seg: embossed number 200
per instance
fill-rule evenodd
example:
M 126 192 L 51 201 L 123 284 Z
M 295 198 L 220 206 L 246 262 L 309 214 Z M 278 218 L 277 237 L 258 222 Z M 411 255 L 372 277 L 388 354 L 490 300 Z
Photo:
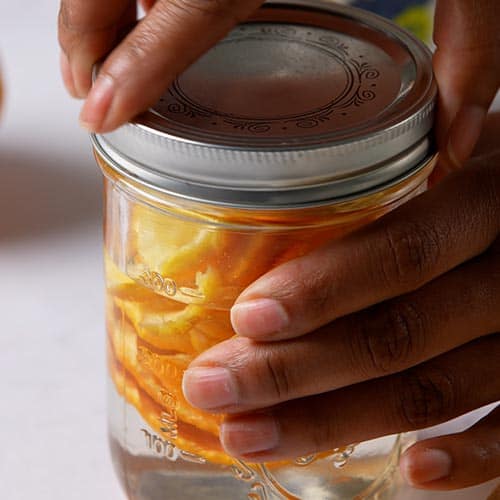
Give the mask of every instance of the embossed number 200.
M 139 278 L 142 283 L 147 287 L 153 290 L 158 293 L 162 293 L 171 296 L 175 296 L 177 292 L 177 285 L 173 279 L 169 278 L 165 278 L 158 273 L 153 271 L 145 271 Z

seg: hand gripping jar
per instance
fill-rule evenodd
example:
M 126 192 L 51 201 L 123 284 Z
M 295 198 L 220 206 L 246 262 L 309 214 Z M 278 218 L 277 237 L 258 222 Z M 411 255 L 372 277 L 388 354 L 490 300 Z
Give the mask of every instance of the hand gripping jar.
M 93 136 L 96 156 L 105 176 L 105 254 L 107 289 L 107 329 L 110 397 L 110 439 L 114 463 L 129 498 L 138 500 L 335 499 L 390 498 L 401 444 L 398 435 L 279 462 L 263 464 L 243 463 L 225 454 L 217 437 L 222 418 L 189 406 L 180 388 L 184 370 L 197 355 L 234 335 L 228 313 L 237 296 L 257 278 L 279 264 L 302 255 L 373 220 L 424 190 L 436 159 L 431 136 L 436 88 L 432 75 L 430 54 L 420 42 L 388 21 L 367 12 L 321 0 L 292 0 L 266 4 L 181 75 L 152 109 L 113 133 Z

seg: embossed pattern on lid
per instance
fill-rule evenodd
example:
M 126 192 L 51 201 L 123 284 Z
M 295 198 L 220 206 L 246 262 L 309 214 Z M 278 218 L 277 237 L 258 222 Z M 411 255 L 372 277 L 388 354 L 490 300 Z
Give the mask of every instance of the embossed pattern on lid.
M 353 129 L 366 126 L 389 111 L 395 100 L 400 96 L 402 86 L 409 86 L 414 75 L 402 75 L 400 70 L 383 50 L 364 41 L 350 39 L 344 34 L 333 35 L 327 29 L 296 25 L 256 23 L 238 27 L 226 38 L 177 79 L 153 110 L 165 120 L 164 131 L 221 145 L 238 145 L 242 147 L 283 147 L 296 143 L 302 147 L 312 143 L 316 144 Z
M 327 0 L 293 1 L 267 3 L 247 22 L 236 28 L 177 79 L 153 108 L 117 131 L 93 138 L 96 146 L 115 168 L 149 185 L 183 196 L 215 202 L 247 206 L 282 206 L 324 202 L 378 188 L 418 168 L 432 153 L 431 133 L 436 92 L 429 52 L 421 43 L 386 20 L 360 10 L 337 5 Z

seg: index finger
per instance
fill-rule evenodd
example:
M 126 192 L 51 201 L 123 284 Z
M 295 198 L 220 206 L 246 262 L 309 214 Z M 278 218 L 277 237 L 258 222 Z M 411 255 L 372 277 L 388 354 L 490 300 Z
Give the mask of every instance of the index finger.
M 500 164 L 492 165 L 473 165 L 455 174 L 438 186 L 368 226 L 309 254 L 281 265 L 256 281 L 241 294 L 231 311 L 233 326 L 238 334 L 260 340 L 274 340 L 293 337 L 312 331 L 338 318 L 391 298 L 413 291 L 440 275 L 483 252 L 491 246 L 500 233 Z
M 262 0 L 158 0 L 148 12 L 146 16 L 113 51 L 104 63 L 82 110 L 81 121 L 86 128 L 99 133 L 111 131 L 156 102 L 174 79 L 180 73 L 233 28 L 237 24 L 248 17 L 262 2 Z

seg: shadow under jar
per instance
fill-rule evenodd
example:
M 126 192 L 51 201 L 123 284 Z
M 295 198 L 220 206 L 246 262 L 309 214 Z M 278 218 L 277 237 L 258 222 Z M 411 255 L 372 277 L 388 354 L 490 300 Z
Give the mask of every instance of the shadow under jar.
M 432 75 L 430 54 L 420 42 L 386 20 L 365 12 L 327 1 L 268 3 L 176 79 L 154 108 L 113 133 L 93 136 L 96 158 L 105 176 L 105 260 L 106 264 L 110 442 L 115 465 L 128 498 L 140 500 L 239 499 L 340 499 L 391 498 L 401 443 L 400 436 L 391 436 L 355 445 L 338 442 L 339 448 L 281 462 L 262 464 L 244 463 L 225 454 L 217 435 L 222 418 L 191 407 L 182 394 L 181 383 L 184 370 L 202 352 L 234 335 L 228 314 L 232 303 L 246 287 L 265 272 L 376 219 L 426 189 L 427 181 L 436 161 L 431 135 L 436 87 Z

